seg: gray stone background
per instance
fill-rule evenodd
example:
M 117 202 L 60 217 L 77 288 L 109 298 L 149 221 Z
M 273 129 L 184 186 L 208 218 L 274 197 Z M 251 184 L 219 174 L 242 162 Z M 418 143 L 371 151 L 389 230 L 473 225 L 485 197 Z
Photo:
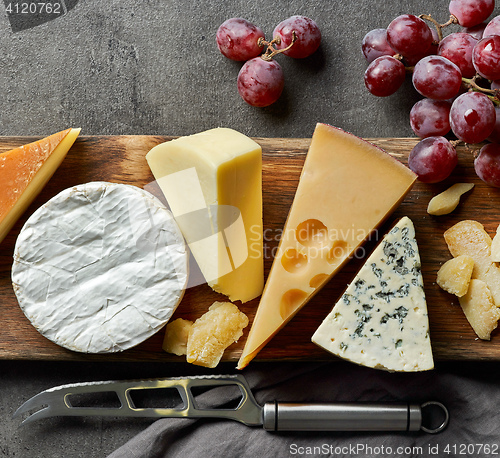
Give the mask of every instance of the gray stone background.
M 393 18 L 404 12 L 437 11 L 444 22 L 447 18 L 447 2 L 413 1 L 289 1 L 265 2 L 197 0 L 193 2 L 123 0 L 99 1 L 79 1 L 67 15 L 28 30 L 13 33 L 5 17 L 0 14 L 0 85 L 2 89 L 0 123 L 0 135 L 44 135 L 69 125 L 82 127 L 82 134 L 156 134 L 185 135 L 216 126 L 229 126 L 251 136 L 285 137 L 306 137 L 311 135 L 315 123 L 319 121 L 330 123 L 364 136 L 411 136 L 407 113 L 417 98 L 409 84 L 396 95 L 387 99 L 376 99 L 364 89 L 363 75 L 366 65 L 360 51 L 360 43 L 365 33 L 373 28 L 386 27 Z M 216 49 L 214 38 L 218 26 L 229 17 L 242 16 L 258 24 L 269 37 L 277 23 L 293 14 L 302 14 L 316 19 L 323 34 L 322 46 L 314 57 L 299 61 L 282 56 L 277 58 L 285 73 L 285 89 L 279 103 L 264 109 L 247 106 L 240 98 L 236 88 L 236 78 L 242 64 L 228 60 Z
M 364 137 L 412 137 L 408 117 L 409 109 L 418 98 L 409 82 L 393 96 L 383 99 L 373 97 L 364 89 L 363 76 L 366 65 L 359 47 L 364 34 L 373 28 L 386 27 L 393 18 L 402 13 L 431 13 L 443 23 L 448 17 L 448 0 L 326 1 L 319 0 L 259 2 L 239 1 L 80 0 L 66 15 L 29 29 L 14 32 L 0 3 L 0 135 L 46 135 L 68 127 L 82 127 L 82 134 L 146 134 L 185 135 L 217 126 L 231 127 L 251 136 L 286 137 L 309 137 L 317 121 L 329 123 Z M 145 428 L 151 421 L 72 421 L 41 423 L 19 428 L 19 421 L 10 419 L 12 412 L 29 397 L 51 386 L 79 381 L 152 377 L 203 372 L 197 368 L 167 364 L 106 364 L 16 361 L 0 361 L 0 457 L 98 457 L 107 455 Z M 277 57 L 285 72 L 285 91 L 279 102 L 268 108 L 260 109 L 247 106 L 237 94 L 236 79 L 241 64 L 227 60 L 217 50 L 214 39 L 217 28 L 226 19 L 236 16 L 244 17 L 261 26 L 268 36 L 278 22 L 294 14 L 306 15 L 316 20 L 323 34 L 322 44 L 317 54 L 303 61 L 296 61 L 284 56 Z M 223 365 L 219 370 L 232 372 L 234 368 Z

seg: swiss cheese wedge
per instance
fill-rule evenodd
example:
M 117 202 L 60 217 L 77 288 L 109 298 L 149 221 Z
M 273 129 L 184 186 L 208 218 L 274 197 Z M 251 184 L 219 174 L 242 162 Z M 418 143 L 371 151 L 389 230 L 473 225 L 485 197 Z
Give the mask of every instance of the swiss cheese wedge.
M 288 216 L 276 256 L 273 262 L 260 303 L 238 365 L 239 370 L 244 368 L 279 330 L 298 312 L 345 263 L 353 253 L 374 230 L 401 202 L 416 180 L 416 175 L 401 163 L 379 148 L 363 140 L 341 130 L 325 124 L 318 124 L 315 129 L 291 209 Z
M 0 154 L 0 242 L 2 241 L 15 223 L 47 183 L 63 160 L 79 134 L 80 130 L 70 128 L 39 140 Z

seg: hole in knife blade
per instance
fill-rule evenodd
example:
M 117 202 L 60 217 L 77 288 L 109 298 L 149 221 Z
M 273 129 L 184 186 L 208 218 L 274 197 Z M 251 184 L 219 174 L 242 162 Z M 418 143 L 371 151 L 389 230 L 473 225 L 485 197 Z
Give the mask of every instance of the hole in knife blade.
M 177 388 L 145 388 L 143 389 L 134 389 L 129 391 L 130 397 L 133 403 L 136 408 L 148 408 L 183 409 L 185 408 L 184 403 Z
M 215 409 L 236 410 L 244 398 L 242 391 L 238 385 L 232 384 L 225 385 L 221 384 L 216 386 L 195 386 L 191 387 L 191 391 L 198 409 Z
M 66 397 L 67 402 L 69 403 L 71 407 L 78 408 L 96 407 L 111 408 L 121 408 L 121 403 L 116 392 L 112 391 L 107 392 L 85 393 L 75 394 L 71 394 Z

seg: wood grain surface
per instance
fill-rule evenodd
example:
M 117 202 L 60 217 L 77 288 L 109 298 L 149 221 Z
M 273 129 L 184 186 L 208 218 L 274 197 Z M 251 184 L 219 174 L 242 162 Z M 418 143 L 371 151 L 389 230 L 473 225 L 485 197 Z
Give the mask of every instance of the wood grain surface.
M 119 354 L 91 355 L 75 353 L 60 347 L 46 339 L 35 330 L 19 308 L 11 283 L 10 276 L 15 240 L 27 218 L 42 204 L 65 188 L 91 181 L 105 181 L 129 184 L 144 187 L 154 193 L 158 192 L 144 157 L 152 147 L 174 137 L 158 136 L 83 136 L 78 139 L 60 168 L 0 246 L 0 359 L 106 361 L 185 361 L 184 358 L 166 354 L 161 348 L 164 331 L 160 332 L 137 347 Z M 414 222 L 421 255 L 425 288 L 429 311 L 431 338 L 435 360 L 500 360 L 500 331 L 494 331 L 490 342 L 479 340 L 465 318 L 456 298 L 441 290 L 435 282 L 437 272 L 442 263 L 451 258 L 443 238 L 444 230 L 463 219 L 475 219 L 483 224 L 488 232 L 493 235 L 500 220 L 500 190 L 486 186 L 476 176 L 473 169 L 473 152 L 459 147 L 459 165 L 450 178 L 444 182 L 433 185 L 417 183 L 400 206 L 378 230 L 379 239 L 400 216 L 409 216 Z M 255 138 L 263 147 L 263 183 L 265 258 L 266 276 L 271 265 L 272 257 L 292 201 L 310 140 L 304 139 Z M 261 351 L 256 360 L 331 360 L 336 359 L 310 342 L 310 338 L 375 245 L 377 240 L 371 240 L 322 291 L 294 317 L 292 321 Z M 426 209 L 431 197 L 455 182 L 472 182 L 476 185 L 473 191 L 464 196 L 458 208 L 450 215 L 435 217 L 427 214 Z M 224 296 L 214 293 L 206 284 L 188 289 L 173 318 L 197 319 L 215 300 L 224 300 Z M 405 163 L 409 153 L 417 139 L 368 139 Z M 36 139 L 32 137 L 0 137 L 0 153 Z M 235 361 L 239 358 L 249 327 L 243 337 L 225 352 L 224 361 Z M 240 306 L 252 322 L 258 303 L 257 299 Z

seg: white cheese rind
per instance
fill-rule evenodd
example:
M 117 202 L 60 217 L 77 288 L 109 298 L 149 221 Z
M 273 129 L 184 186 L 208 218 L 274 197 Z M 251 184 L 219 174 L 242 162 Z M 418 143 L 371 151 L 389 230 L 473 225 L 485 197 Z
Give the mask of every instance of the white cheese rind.
M 332 310 L 313 335 L 312 341 L 335 355 L 355 363 L 373 368 L 407 372 L 429 370 L 434 367 L 429 332 L 428 316 L 421 270 L 421 263 L 413 225 L 409 218 L 403 217 L 391 230 L 372 253 Z
M 182 298 L 188 277 L 188 256 L 183 237 L 172 215 L 158 199 L 142 189 L 129 185 L 100 182 L 92 182 L 64 190 L 33 213 L 24 226 L 16 242 L 12 272 L 13 286 L 21 309 L 40 333 L 57 344 L 74 351 L 88 353 L 103 353 L 123 351 L 140 343 L 161 329 L 168 321 Z

